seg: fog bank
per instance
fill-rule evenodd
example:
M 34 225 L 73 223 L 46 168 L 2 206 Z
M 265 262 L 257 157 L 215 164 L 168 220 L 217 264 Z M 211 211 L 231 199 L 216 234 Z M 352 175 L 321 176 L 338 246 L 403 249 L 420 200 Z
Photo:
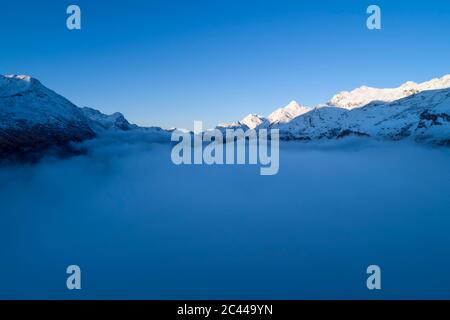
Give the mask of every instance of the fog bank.
M 176 298 L 251 298 L 255 299 L 350 298 L 450 298 L 450 255 L 450 150 L 402 144 L 361 143 L 357 140 L 317 144 L 289 142 L 281 145 L 279 174 L 274 176 L 260 176 L 258 166 L 175 166 L 170 159 L 171 146 L 146 136 L 115 135 L 83 143 L 88 154 L 63 160 L 48 158 L 36 165 L 0 168 L 0 238 L 2 245 L 0 260 L 0 298 L 148 298 L 153 299 Z M 375 294 L 365 289 L 366 267 L 372 264 L 380 264 L 383 274 L 383 291 Z M 65 267 L 75 263 L 82 268 L 82 292 L 70 292 L 65 289 Z

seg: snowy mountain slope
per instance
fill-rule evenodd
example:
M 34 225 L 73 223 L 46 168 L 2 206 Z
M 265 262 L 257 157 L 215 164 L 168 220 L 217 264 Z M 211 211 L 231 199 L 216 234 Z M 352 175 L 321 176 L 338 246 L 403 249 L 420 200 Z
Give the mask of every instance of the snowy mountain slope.
M 251 114 L 249 115 L 240 121 L 240 123 L 246 125 L 248 128 L 253 129 L 257 128 L 258 127 L 267 127 L 271 124 L 270 123 L 268 119 L 258 115 L 254 114 Z
M 340 121 L 348 111 L 344 109 L 333 107 L 322 107 L 320 108 L 316 108 L 309 112 L 302 115 L 287 123 L 277 125 L 272 128 L 275 129 L 280 129 L 280 138 L 287 140 L 293 139 L 304 140 L 309 140 L 327 138 L 332 138 L 339 132 L 335 132 L 340 129 Z
M 326 139 L 337 139 L 352 135 L 392 140 L 410 139 L 418 142 L 444 145 L 450 145 L 450 74 L 444 77 L 419 84 L 408 82 L 398 88 L 392 89 L 379 89 L 363 87 L 336 95 L 328 104 L 311 109 L 300 105 L 294 101 L 285 107 L 274 111 L 267 119 L 252 113 L 239 122 L 219 125 L 218 130 L 241 128 L 245 130 L 250 129 L 273 128 L 280 129 L 281 138 L 286 140 L 295 139 L 303 140 Z M 28 76 L 10 75 L 12 76 L 0 76 L 0 159 L 12 156 L 19 158 L 23 158 L 36 154 L 41 154 L 54 147 L 72 153 L 72 143 L 107 135 L 111 140 L 120 135 L 121 139 L 139 139 L 155 141 L 170 141 L 170 132 L 159 128 L 142 128 L 129 123 L 121 113 L 106 115 L 97 110 L 90 108 L 80 109 L 68 100 L 42 85 L 39 81 Z M 123 136 L 127 132 L 132 135 Z
M 250 128 L 240 122 L 236 122 L 232 123 L 224 123 L 220 124 L 213 129 L 211 130 L 205 130 L 204 133 L 206 136 L 207 137 L 216 130 L 219 130 L 223 134 L 225 135 L 226 134 L 226 130 L 236 130 L 241 129 L 245 131 L 249 129 Z
M 222 123 L 218 125 L 217 125 L 215 129 L 223 130 L 230 129 L 238 129 L 240 128 L 244 130 L 248 130 L 249 128 L 244 124 L 239 121 L 237 122 L 226 123 Z
M 271 114 L 267 118 L 271 125 L 286 123 L 297 117 L 310 111 L 312 109 L 302 106 L 295 101 L 291 101 L 287 106 L 278 109 Z
M 160 140 L 170 140 L 170 130 L 165 130 L 159 127 L 141 127 L 135 124 L 131 124 L 124 116 L 122 113 L 117 112 L 110 115 L 105 114 L 96 109 L 87 107 L 84 107 L 80 109 L 86 117 L 90 126 L 95 133 L 99 136 L 109 133 L 113 133 L 128 132 L 133 131 L 133 133 L 140 134 L 146 133 L 156 135 L 160 135 L 160 137 L 153 137 L 156 138 L 160 138 Z
M 267 119 L 261 116 L 255 114 L 251 114 L 246 117 L 240 121 L 236 122 L 226 123 L 222 123 L 217 126 L 216 125 L 216 129 L 222 130 L 231 129 L 244 129 L 242 130 L 254 129 L 262 127 L 267 127 L 271 124 L 270 123 Z
M 450 140 L 448 125 L 450 112 L 449 108 L 450 74 L 446 76 L 422 83 L 407 82 L 399 87 L 391 89 L 383 89 L 371 88 L 363 86 L 350 92 L 342 92 L 336 95 L 327 103 L 312 109 L 300 105 L 294 101 L 287 106 L 276 110 L 269 117 L 265 118 L 255 115 L 250 115 L 238 122 L 217 127 L 220 128 L 232 128 L 252 129 L 269 128 L 280 129 L 281 138 L 287 140 L 292 139 L 305 140 L 342 138 L 350 135 L 395 140 L 410 138 L 416 141 L 438 144 L 447 144 Z
M 446 89 L 423 91 L 389 103 L 371 103 L 366 106 L 349 110 L 343 108 L 331 107 L 318 108 L 308 113 L 298 117 L 289 123 L 277 126 L 282 137 L 287 140 L 292 139 L 309 140 L 327 138 L 341 138 L 349 135 L 364 136 L 393 140 L 412 139 L 418 142 L 424 142 L 436 144 L 448 144 L 450 140 L 450 88 Z
M 410 81 L 403 84 L 397 88 L 393 88 L 381 89 L 363 86 L 350 92 L 345 91 L 337 94 L 327 103 L 330 106 L 334 106 L 350 110 L 356 108 L 362 107 L 370 103 L 377 102 L 381 104 L 395 101 L 423 91 L 430 90 L 442 89 L 450 87 L 450 75 L 446 75 L 446 76 L 422 83 L 418 84 Z
M 20 128 L 25 126 L 44 125 L 52 124 L 63 128 L 67 126 L 78 126 L 80 130 L 90 132 L 86 119 L 80 109 L 63 97 L 43 86 L 39 81 L 28 76 L 14 76 L 0 76 L 0 128 L 9 128 L 13 127 Z
M 53 146 L 64 146 L 71 142 L 94 138 L 95 134 L 89 125 L 88 121 L 79 108 L 63 97 L 45 87 L 37 80 L 27 76 L 9 75 L 11 76 L 0 76 L 0 159 L 12 154 L 19 157 L 31 153 L 40 152 Z
M 131 124 L 126 120 L 123 114 L 117 112 L 111 115 L 106 115 L 95 109 L 87 107 L 81 109 L 84 114 L 88 119 L 91 127 L 94 131 L 99 134 L 105 131 L 127 131 L 139 128 L 137 125 Z
M 141 134 L 149 134 L 153 136 L 161 136 L 161 140 L 169 140 L 169 133 L 159 128 L 141 128 L 128 122 L 122 114 L 118 113 L 111 115 L 106 115 L 97 110 L 90 108 L 79 108 L 65 98 L 42 85 L 39 81 L 29 76 L 19 75 L 0 76 L 0 159 L 8 158 L 31 159 L 38 158 L 50 148 L 54 148 L 63 153 L 77 152 L 70 143 L 84 141 L 110 132 L 137 131 Z
M 244 130 L 251 129 L 259 129 L 268 128 L 280 124 L 287 123 L 297 117 L 310 111 L 312 109 L 300 105 L 296 101 L 292 101 L 286 106 L 282 108 L 277 109 L 266 118 L 255 114 L 251 114 L 246 117 L 238 122 L 228 123 L 219 124 L 216 128 L 220 130 L 227 129 L 235 129 L 240 128 Z

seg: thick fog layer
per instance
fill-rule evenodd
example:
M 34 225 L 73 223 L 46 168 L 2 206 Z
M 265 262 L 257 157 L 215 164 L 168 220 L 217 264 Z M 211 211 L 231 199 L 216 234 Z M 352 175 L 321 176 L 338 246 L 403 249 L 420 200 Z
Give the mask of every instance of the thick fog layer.
M 84 143 L 89 154 L 63 160 L 47 159 L 36 165 L 0 168 L 0 238 L 2 245 L 0 253 L 0 297 L 35 298 L 359 298 L 449 298 L 450 276 L 450 150 L 402 144 L 364 144 L 354 141 L 326 144 L 285 143 L 281 145 L 279 175 L 261 177 L 258 166 L 175 166 L 170 160 L 171 146 L 140 136 L 119 135 Z M 382 267 L 382 292 L 373 293 L 366 289 L 366 267 L 373 263 Z M 82 290 L 74 293 L 66 289 L 66 267 L 72 264 L 80 265 L 82 272 Z

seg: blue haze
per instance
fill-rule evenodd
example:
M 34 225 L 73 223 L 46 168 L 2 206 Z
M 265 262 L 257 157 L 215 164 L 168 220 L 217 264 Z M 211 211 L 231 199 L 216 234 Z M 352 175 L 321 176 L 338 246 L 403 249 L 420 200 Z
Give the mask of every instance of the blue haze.
M 176 166 L 170 163 L 170 146 L 92 141 L 90 155 L 61 161 L 49 159 L 34 167 L 4 168 L 0 170 L 0 240 L 2 244 L 0 270 L 0 298 L 59 299 L 207 299 L 264 299 L 449 298 L 450 192 L 450 150 L 432 149 L 400 144 L 371 144 L 365 141 L 365 146 L 349 140 L 333 146 L 290 143 L 282 145 L 279 175 L 268 177 L 260 176 L 258 166 Z M 382 267 L 382 292 L 372 292 L 366 289 L 366 268 L 374 263 Z M 66 266 L 78 264 L 82 270 L 82 290 L 74 293 L 66 289 Z

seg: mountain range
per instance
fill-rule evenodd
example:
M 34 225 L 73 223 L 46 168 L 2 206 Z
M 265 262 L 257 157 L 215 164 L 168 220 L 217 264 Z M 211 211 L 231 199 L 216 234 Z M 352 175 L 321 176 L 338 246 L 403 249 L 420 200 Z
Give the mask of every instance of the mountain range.
M 227 128 L 258 129 L 266 128 L 279 129 L 281 140 L 304 140 L 337 139 L 350 136 L 370 137 L 385 140 L 397 140 L 410 139 L 416 142 L 440 145 L 450 145 L 450 74 L 446 76 L 422 83 L 407 82 L 396 88 L 381 89 L 363 86 L 350 92 L 346 91 L 337 94 L 328 102 L 312 108 L 303 106 L 294 101 L 283 108 L 277 110 L 267 117 L 252 114 L 237 122 L 230 124 L 221 124 L 217 128 L 222 130 Z
M 238 128 L 247 129 L 279 129 L 281 140 L 305 140 L 340 139 L 349 136 L 356 136 L 387 140 L 400 140 L 409 139 L 417 142 L 438 145 L 450 145 L 450 75 L 422 83 L 407 82 L 396 88 L 381 89 L 364 86 L 349 92 L 345 91 L 337 94 L 324 104 L 313 107 L 307 107 L 293 101 L 285 107 L 277 109 L 267 117 L 251 114 L 236 122 L 217 125 L 218 129 Z M 21 75 L 0 76 L 0 159 L 36 159 L 50 150 L 57 150 L 65 154 L 79 151 L 71 147 L 74 143 L 95 138 L 107 132 L 143 131 L 159 134 L 168 140 L 170 132 L 156 127 L 144 128 L 129 123 L 121 113 L 106 115 L 95 109 L 86 107 L 80 108 L 65 98 L 49 89 L 32 77 Z
M 36 79 L 29 76 L 19 75 L 0 76 L 0 159 L 27 160 L 36 160 L 51 150 L 60 155 L 66 155 L 79 152 L 78 148 L 72 148 L 73 143 L 95 138 L 107 132 L 120 132 L 136 130 L 161 134 L 168 133 L 160 128 L 142 128 L 128 122 L 121 113 L 115 113 L 111 115 L 106 115 L 95 109 L 86 107 L 82 108 L 78 107 L 65 98 L 44 86 Z

